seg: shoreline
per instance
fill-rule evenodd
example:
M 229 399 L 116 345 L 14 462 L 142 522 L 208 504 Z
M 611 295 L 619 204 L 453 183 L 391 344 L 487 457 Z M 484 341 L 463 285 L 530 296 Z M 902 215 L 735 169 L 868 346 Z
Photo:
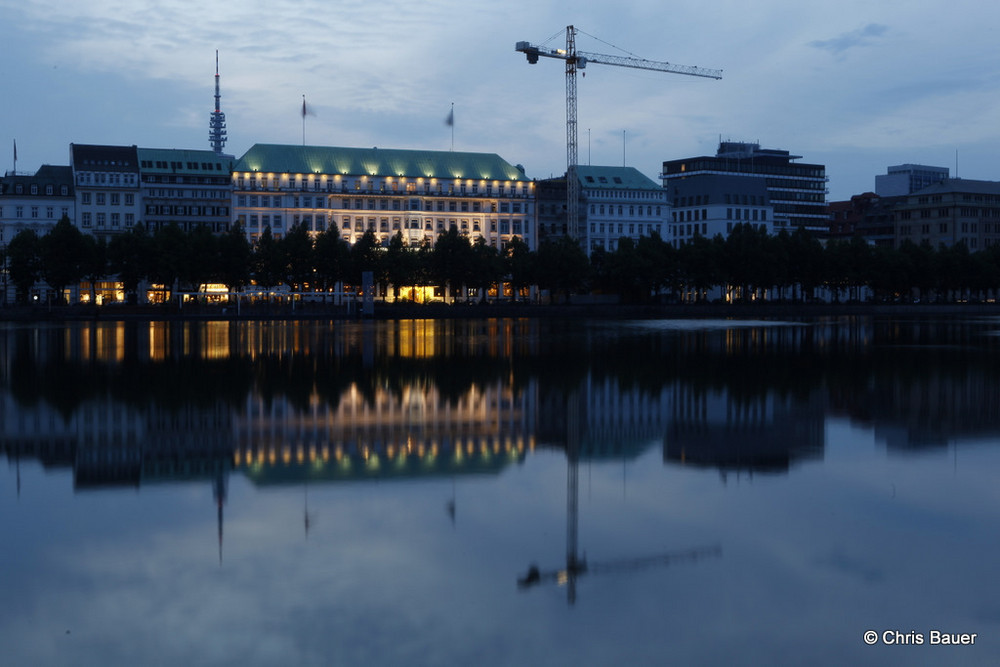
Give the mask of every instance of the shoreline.
M 1000 303 L 895 304 L 833 303 L 772 303 L 757 304 L 682 304 L 660 305 L 572 304 L 545 305 L 529 304 L 376 304 L 372 316 L 349 313 L 345 307 L 319 304 L 243 307 L 238 316 L 231 308 L 197 305 L 186 306 L 182 310 L 172 306 L 24 306 L 0 307 L 0 322 L 139 321 L 145 321 L 332 320 L 486 319 L 508 318 L 591 319 L 698 319 L 702 318 L 761 319 L 784 319 L 859 316 L 1000 316 Z

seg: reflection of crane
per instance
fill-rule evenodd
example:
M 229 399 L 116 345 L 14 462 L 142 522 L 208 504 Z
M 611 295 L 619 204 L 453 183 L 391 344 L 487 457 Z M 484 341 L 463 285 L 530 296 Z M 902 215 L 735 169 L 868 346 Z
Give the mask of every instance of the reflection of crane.
M 560 585 L 568 584 L 582 574 L 606 574 L 620 572 L 631 572 L 658 566 L 665 566 L 680 561 L 697 560 L 705 557 L 721 555 L 721 546 L 712 546 L 663 553 L 644 557 L 628 558 L 590 564 L 583 560 L 577 561 L 563 569 L 542 572 L 535 566 L 531 566 L 525 576 L 518 579 L 518 587 L 525 588 L 549 581 L 554 581 Z
M 567 221 L 569 233 L 578 239 L 582 236 L 578 227 L 578 211 L 579 183 L 576 178 L 577 152 L 577 108 L 576 73 L 578 69 L 585 69 L 587 62 L 711 78 L 721 80 L 721 70 L 708 69 L 691 66 L 676 65 L 666 62 L 652 61 L 640 58 L 609 55 L 577 51 L 575 45 L 576 29 L 572 25 L 566 27 L 566 49 L 550 49 L 523 41 L 517 42 L 515 50 L 525 53 L 529 63 L 536 64 L 539 57 L 560 59 L 566 61 L 566 124 L 567 146 Z
M 670 552 L 651 556 L 610 561 L 588 565 L 586 558 L 578 556 L 578 483 L 579 449 L 581 423 L 580 396 L 578 391 L 572 391 L 567 398 L 566 414 L 567 498 L 567 532 L 566 567 L 544 573 L 536 565 L 531 565 L 525 576 L 518 578 L 518 586 L 524 589 L 548 580 L 567 587 L 567 599 L 570 606 L 576 603 L 576 581 L 579 576 L 589 573 L 600 574 L 644 569 L 654 566 L 664 566 L 679 560 L 696 560 L 703 557 L 721 554 L 721 548 L 717 546 Z

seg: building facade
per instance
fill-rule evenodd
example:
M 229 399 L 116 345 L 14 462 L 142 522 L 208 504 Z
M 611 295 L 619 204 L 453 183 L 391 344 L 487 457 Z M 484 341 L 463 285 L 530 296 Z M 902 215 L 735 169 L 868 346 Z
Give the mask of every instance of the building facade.
M 68 166 L 44 165 L 33 175 L 8 172 L 0 181 L 0 251 L 4 250 L 13 238 L 23 230 L 32 230 L 40 237 L 46 234 L 64 217 L 73 223 L 75 216 L 74 193 L 72 173 Z M 15 298 L 15 289 L 8 279 L 4 263 L 0 263 L 0 303 L 7 303 Z
M 829 203 L 830 224 L 828 239 L 849 240 L 855 236 L 863 228 L 866 217 L 870 212 L 875 210 L 881 197 L 873 192 L 867 192 L 862 194 L 852 196 L 850 200 L 834 202 Z
M 774 209 L 769 200 L 766 185 L 762 179 L 716 174 L 698 174 L 687 177 L 671 179 L 667 191 L 671 207 L 670 229 L 665 239 L 677 247 L 697 236 L 712 238 L 718 235 L 725 237 L 739 224 L 749 224 L 770 234 L 774 234 Z
M 372 231 L 380 243 L 385 244 L 398 232 L 412 248 L 426 242 L 433 244 L 439 235 L 453 228 L 474 241 L 479 238 L 500 250 L 516 236 L 535 249 L 535 184 L 520 170 L 495 154 L 257 144 L 236 162 L 232 176 L 233 199 L 232 220 L 242 226 L 251 242 L 268 229 L 278 238 L 297 225 L 304 225 L 314 236 L 332 226 L 352 245 L 367 231 Z
M 632 167 L 585 166 L 579 164 L 575 169 L 580 183 L 579 216 L 581 238 L 576 239 L 588 255 L 599 247 L 612 252 L 617 249 L 619 239 L 626 236 L 636 242 L 642 236 L 650 236 L 655 233 L 665 238 L 669 207 L 666 194 L 661 186 Z M 568 234 L 566 208 L 566 182 L 565 177 L 538 182 L 538 232 L 540 238 L 555 237 Z
M 674 181 L 695 176 L 734 176 L 747 179 L 758 179 L 764 183 L 769 204 L 773 209 L 773 232 L 787 231 L 791 232 L 800 227 L 819 234 L 825 234 L 829 225 L 826 205 L 827 179 L 824 165 L 794 162 L 801 158 L 783 150 L 762 149 L 758 143 L 720 142 L 717 155 L 677 159 L 663 162 L 662 178 L 664 187 L 668 189 Z
M 136 146 L 117 146 L 70 144 L 70 161 L 75 187 L 76 223 L 82 231 L 108 241 L 114 236 L 130 230 L 141 220 L 142 215 L 138 153 Z
M 883 198 L 867 213 L 859 231 L 875 245 L 891 245 L 897 248 L 906 240 L 918 245 L 925 242 L 936 248 L 964 243 L 971 253 L 996 245 L 1000 240 L 1000 182 L 962 179 L 949 179 L 905 196 Z
M 73 180 L 70 167 L 44 165 L 33 175 L 8 172 L 0 181 L 0 248 L 5 247 L 16 234 L 25 229 L 33 230 L 42 237 L 64 216 L 73 222 L 75 215 Z
M 232 190 L 231 175 L 234 159 L 208 150 L 150 149 L 141 148 L 137 150 L 141 180 L 143 221 L 149 231 L 153 232 L 174 222 L 185 232 L 189 232 L 201 225 L 206 225 L 214 234 L 228 231 L 231 220 Z

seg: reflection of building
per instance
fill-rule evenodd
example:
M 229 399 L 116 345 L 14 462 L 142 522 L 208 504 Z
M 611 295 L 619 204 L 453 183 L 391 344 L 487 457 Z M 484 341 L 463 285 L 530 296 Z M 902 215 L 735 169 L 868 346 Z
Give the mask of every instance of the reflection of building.
M 684 386 L 677 388 L 671 408 L 671 424 L 664 443 L 664 460 L 673 463 L 717 468 L 722 472 L 786 472 L 794 461 L 822 458 L 824 446 L 824 401 L 818 391 L 806 398 L 770 393 L 741 397 L 734 396 L 731 391 L 710 391 Z
M 417 383 L 404 385 L 396 392 L 381 388 L 366 396 L 360 388 L 352 384 L 335 407 L 313 398 L 306 413 L 295 409 L 286 399 L 249 396 L 244 416 L 236 425 L 235 464 L 257 484 L 306 480 L 356 480 L 490 471 L 495 472 L 534 447 L 534 389 L 528 386 L 517 393 L 499 381 L 474 387 L 453 402 L 443 398 L 435 387 Z
M 637 387 L 624 387 L 614 378 L 598 379 L 588 375 L 573 391 L 552 390 L 544 392 L 539 405 L 539 442 L 560 447 L 573 446 L 581 459 L 636 458 L 654 443 L 662 438 L 669 425 L 670 390 L 666 388 L 654 392 L 644 391 Z

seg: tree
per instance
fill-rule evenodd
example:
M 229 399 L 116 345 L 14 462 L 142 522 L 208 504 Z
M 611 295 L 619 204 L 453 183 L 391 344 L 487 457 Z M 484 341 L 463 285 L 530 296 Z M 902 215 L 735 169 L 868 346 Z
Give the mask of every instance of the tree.
M 84 234 L 70 222 L 68 216 L 64 215 L 51 230 L 40 239 L 40 265 L 42 277 L 55 292 L 57 301 L 62 301 L 64 289 L 69 285 L 77 284 L 81 281 L 84 272 L 81 262 L 85 247 Z
M 80 264 L 83 277 L 89 282 L 91 303 L 95 305 L 97 296 L 96 289 L 97 282 L 106 277 L 108 270 L 108 247 L 104 240 L 90 235 L 83 235 L 84 241 Z
M 237 291 L 250 282 L 250 268 L 252 253 L 252 248 L 241 225 L 237 223 L 233 225 L 227 233 L 218 239 L 218 278 L 231 291 Z
M 637 255 L 640 266 L 641 281 L 648 290 L 647 295 L 651 292 L 658 296 L 663 289 L 672 284 L 676 270 L 676 253 L 672 245 L 662 239 L 658 232 L 654 231 L 650 236 L 640 236 L 636 247 Z
M 116 274 L 123 287 L 127 300 L 131 303 L 135 303 L 138 296 L 137 292 L 140 282 L 149 277 L 149 268 L 153 260 L 153 241 L 143 225 L 139 224 L 124 233 L 112 237 L 107 247 L 108 269 L 111 273 Z
M 560 236 L 555 239 L 546 241 L 540 245 L 537 255 L 537 280 L 539 287 L 550 290 L 550 294 L 563 293 L 568 304 L 570 298 L 570 294 L 584 286 L 589 276 L 589 262 L 586 255 L 576 240 L 568 236 Z
M 401 288 L 416 283 L 417 258 L 416 253 L 409 249 L 403 239 L 401 231 L 397 231 L 395 235 L 390 239 L 388 247 L 384 257 L 384 269 L 382 273 L 387 285 L 392 284 L 395 293 L 394 297 L 399 297 Z
M 468 237 L 460 233 L 453 227 L 446 232 L 439 235 L 434 247 L 432 262 L 432 271 L 433 277 L 437 284 L 445 289 L 450 288 L 452 293 L 471 282 L 472 274 L 473 253 Z
M 16 288 L 18 302 L 26 304 L 31 289 L 38 280 L 41 274 L 41 242 L 36 232 L 31 229 L 22 229 L 11 240 L 7 247 L 8 269 L 10 277 Z
M 381 266 L 380 257 L 380 249 L 374 231 L 369 229 L 351 246 L 349 255 L 350 259 L 348 277 L 348 281 L 356 287 L 361 287 L 363 273 L 371 270 L 375 282 L 379 283 Z
M 485 303 L 487 293 L 491 286 L 498 286 L 504 277 L 504 263 L 496 247 L 487 243 L 484 237 L 478 237 L 471 247 L 471 253 L 470 257 L 472 269 L 469 278 L 469 285 L 481 291 L 481 301 Z
M 292 227 L 279 243 L 282 262 L 282 280 L 295 291 L 302 291 L 305 284 L 314 280 L 313 243 L 307 228 L 304 224 L 297 224 Z
M 801 286 L 803 299 L 813 299 L 815 288 L 823 283 L 825 270 L 824 265 L 825 255 L 822 245 L 814 235 L 803 227 L 798 227 L 791 235 L 789 241 L 789 260 L 792 283 Z
M 251 261 L 253 278 L 258 285 L 266 289 L 273 287 L 281 282 L 281 256 L 280 249 L 272 235 L 270 227 L 266 226 L 254 247 Z
M 156 231 L 152 239 L 152 246 L 154 251 L 151 258 L 149 277 L 154 283 L 160 283 L 165 300 L 167 292 L 174 290 L 181 277 L 189 275 L 188 260 L 189 245 L 187 236 L 181 229 L 177 223 L 172 222 Z
M 722 273 L 720 267 L 721 254 L 718 250 L 718 245 L 700 235 L 696 235 L 680 247 L 678 254 L 680 273 L 679 282 L 688 289 L 696 291 L 696 298 L 700 298 L 708 289 L 723 282 Z
M 187 234 L 188 253 L 181 267 L 181 272 L 179 276 L 181 282 L 187 284 L 192 291 L 200 291 L 203 285 L 217 280 L 220 272 L 219 240 L 207 225 L 200 223 L 191 233 Z
M 534 262 L 534 255 L 527 244 L 518 236 L 514 236 L 508 243 L 505 249 L 503 258 L 506 272 L 511 284 L 512 298 L 516 303 L 519 292 L 530 286 L 533 280 Z
M 332 223 L 328 229 L 320 233 L 315 240 L 314 249 L 315 257 L 314 261 L 318 279 L 322 282 L 326 289 L 330 289 L 338 282 L 345 280 L 349 271 L 350 245 L 341 237 L 339 229 Z

